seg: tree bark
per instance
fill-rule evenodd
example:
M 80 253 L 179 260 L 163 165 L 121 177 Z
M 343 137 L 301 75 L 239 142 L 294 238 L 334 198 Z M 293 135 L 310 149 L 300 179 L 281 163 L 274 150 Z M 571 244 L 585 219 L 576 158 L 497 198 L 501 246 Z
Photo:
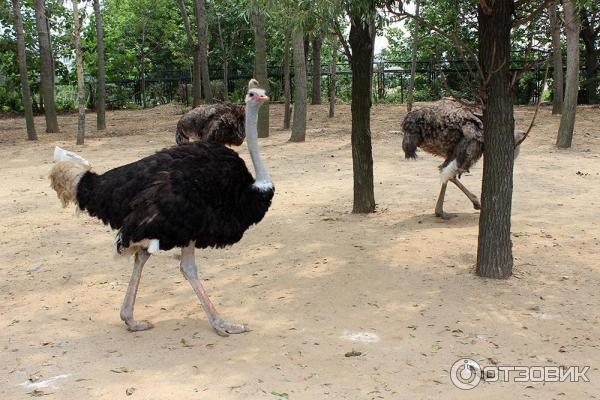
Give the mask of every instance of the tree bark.
M 578 99 L 579 79 L 579 58 L 580 54 L 579 45 L 579 37 L 580 27 L 579 16 L 576 10 L 575 0 L 565 0 L 563 4 L 566 36 L 567 38 L 567 69 L 565 95 L 556 145 L 560 148 L 571 148 L 576 116 L 576 108 Z
M 322 103 L 321 98 L 321 50 L 322 46 L 323 38 L 321 34 L 317 34 L 317 36 L 313 38 L 312 45 L 312 99 L 312 105 L 319 105 Z
M 370 124 L 370 114 L 371 108 L 373 64 L 375 35 L 375 2 L 371 2 L 365 22 L 365 16 L 350 14 L 350 27 L 349 42 L 352 53 L 350 62 L 352 73 L 352 102 L 351 106 L 352 120 L 352 145 L 354 188 L 354 194 L 353 213 L 371 213 L 375 211 L 376 206 L 374 194 L 373 173 L 373 163 Z
M 78 121 L 78 127 L 76 145 L 83 145 L 85 136 L 85 99 L 84 84 L 83 65 L 82 52 L 80 40 L 80 33 L 81 29 L 80 25 L 78 5 L 78 0 L 72 0 L 74 27 L 73 37 L 76 51 L 76 71 L 78 86 L 78 102 L 79 106 Z
M 97 44 L 98 70 L 98 92 L 96 109 L 97 115 L 97 130 L 106 130 L 106 107 L 105 64 L 104 41 L 104 36 L 102 22 L 102 16 L 100 8 L 100 0 L 94 0 L 94 9 L 96 22 Z
M 56 133 L 60 131 L 58 125 L 54 94 L 54 88 L 53 65 L 48 26 L 43 0 L 35 0 L 36 25 L 38 32 L 38 36 L 40 56 L 40 88 L 43 98 L 47 133 Z
M 198 40 L 200 63 L 200 67 L 205 100 L 209 102 L 213 102 L 212 90 L 210 81 L 208 60 L 207 33 L 205 4 L 204 0 L 194 0 L 195 4 L 196 15 L 198 36 Z
M 177 0 L 180 12 L 184 25 L 189 49 L 193 54 L 193 70 L 192 85 L 193 103 L 193 107 L 199 106 L 201 102 L 201 86 L 200 57 L 200 53 L 199 48 L 194 41 L 193 35 L 189 18 L 184 1 L 185 0 Z M 187 104 L 187 98 L 186 100 L 186 106 Z
M 411 111 L 413 107 L 414 95 L 414 91 L 416 75 L 417 58 L 418 44 L 418 34 L 419 28 L 418 19 L 413 20 L 414 26 L 413 34 L 412 53 L 411 74 L 409 84 L 407 102 L 407 112 Z M 415 0 L 415 14 L 418 18 L 420 14 L 420 0 Z
M 223 100 L 228 101 L 229 99 L 228 94 L 229 90 L 228 73 L 228 56 L 227 51 L 224 40 L 223 35 L 220 19 L 217 20 L 218 36 L 218 40 L 222 56 L 223 80 Z
M 289 30 L 287 30 L 284 37 L 283 62 L 284 88 L 284 112 L 283 129 L 290 129 L 291 115 L 291 93 L 290 70 L 290 39 L 291 34 Z
M 514 150 L 514 120 L 510 72 L 510 38 L 514 5 L 513 0 L 497 0 L 491 3 L 492 15 L 487 15 L 479 5 L 478 9 L 480 66 L 485 78 L 482 89 L 484 104 L 484 156 L 481 210 L 479 225 L 479 234 L 476 271 L 479 276 L 498 279 L 507 278 L 512 275 L 513 263 L 511 232 L 511 217 L 513 182 Z
M 597 72 L 599 67 L 600 57 L 597 47 L 597 32 L 591 22 L 585 6 L 581 6 L 581 37 L 584 43 L 586 72 L 586 79 L 584 85 L 586 89 L 588 104 L 598 104 L 598 83 Z
M 336 87 L 337 73 L 337 62 L 338 46 L 338 42 L 337 35 L 333 34 L 332 37 L 332 59 L 330 67 L 330 72 L 328 92 L 329 104 L 329 118 L 335 118 Z
M 145 75 L 145 39 L 146 21 L 143 26 L 142 33 L 142 38 L 140 58 L 140 76 L 141 80 L 140 82 L 141 88 L 140 87 L 142 106 L 145 110 L 146 106 L 146 97 L 145 90 L 146 86 Z
M 266 26 L 265 15 L 259 11 L 255 11 L 252 15 L 255 37 L 255 77 L 259 82 L 262 88 L 268 91 L 269 89 L 267 63 Z M 259 138 L 265 138 L 269 136 L 269 102 L 264 103 L 259 110 L 257 129 Z
M 561 114 L 562 112 L 564 93 L 564 78 L 562 54 L 560 21 L 556 14 L 557 3 L 553 3 L 548 6 L 548 10 L 550 23 L 550 27 L 552 38 L 553 73 L 553 105 L 552 114 Z
M 21 5 L 19 0 L 12 0 L 12 5 L 15 21 L 15 29 L 17 40 L 17 53 L 20 77 L 22 89 L 23 101 L 26 123 L 28 140 L 37 140 L 37 134 L 35 128 L 33 115 L 32 100 L 28 77 L 27 70 L 26 55 L 26 51 L 24 35 L 23 21 L 20 9 Z
M 292 32 L 294 75 L 294 84 L 295 88 L 294 99 L 293 119 L 292 132 L 290 141 L 295 142 L 305 142 L 307 110 L 307 79 L 304 49 L 304 33 L 302 28 L 297 28 Z

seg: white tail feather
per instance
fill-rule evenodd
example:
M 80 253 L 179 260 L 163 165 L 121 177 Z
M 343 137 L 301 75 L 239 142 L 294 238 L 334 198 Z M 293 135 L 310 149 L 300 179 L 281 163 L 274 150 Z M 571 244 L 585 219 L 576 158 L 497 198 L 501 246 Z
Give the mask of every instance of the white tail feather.
M 446 183 L 448 181 L 456 176 L 458 172 L 458 169 L 456 160 L 454 160 L 440 171 L 440 179 L 442 184 Z
M 75 153 L 61 148 L 56 145 L 54 152 L 54 161 L 58 162 L 63 161 L 69 161 L 77 163 L 85 166 L 89 168 L 92 165 L 87 160 Z

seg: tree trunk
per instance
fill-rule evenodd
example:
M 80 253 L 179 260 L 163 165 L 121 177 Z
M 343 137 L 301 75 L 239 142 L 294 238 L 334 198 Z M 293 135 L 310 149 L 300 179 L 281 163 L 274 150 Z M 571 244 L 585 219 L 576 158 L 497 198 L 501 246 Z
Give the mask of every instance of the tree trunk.
M 319 105 L 322 103 L 321 100 L 321 50 L 322 46 L 323 38 L 321 34 L 317 34 L 316 38 L 313 38 L 312 45 L 312 105 Z
M 265 15 L 259 11 L 252 13 L 252 18 L 254 27 L 255 39 L 255 77 L 259 82 L 262 88 L 268 91 L 269 87 L 267 65 L 267 59 Z M 269 136 L 269 104 L 267 101 L 259 110 L 257 131 L 258 130 L 258 138 L 265 138 Z
M 580 54 L 579 47 L 579 36 L 580 26 L 579 17 L 576 8 L 575 0 L 565 0 L 563 4 L 564 12 L 565 28 L 567 40 L 567 70 L 565 94 L 561 118 L 556 145 L 560 148 L 571 148 L 576 116 L 576 108 L 578 99 L 579 77 L 579 58 Z
M 290 129 L 291 113 L 291 99 L 290 64 L 290 38 L 291 34 L 288 29 L 285 33 L 283 55 L 283 64 L 284 86 L 284 114 L 283 129 Z
M 553 3 L 548 6 L 548 10 L 550 23 L 550 27 L 552 38 L 553 73 L 553 105 L 552 114 L 561 114 L 562 110 L 564 94 L 564 78 L 561 42 L 561 35 L 560 22 L 556 12 L 557 4 Z
M 40 89 L 43 96 L 45 118 L 46 122 L 46 132 L 51 133 L 56 133 L 60 131 L 58 124 L 54 96 L 54 89 L 53 66 L 48 27 L 43 0 L 35 0 L 36 25 L 38 32 L 38 36 L 40 56 Z
M 338 44 L 337 35 L 333 34 L 332 37 L 332 59 L 330 67 L 330 73 L 328 93 L 329 101 L 329 118 L 335 118 L 336 87 L 337 73 L 337 58 Z
M 497 0 L 491 3 L 491 15 L 487 15 L 479 5 L 478 9 L 480 66 L 488 83 L 483 87 L 484 113 L 484 140 L 485 144 L 484 155 L 481 210 L 479 225 L 479 235 L 476 272 L 479 276 L 498 279 L 507 278 L 512 275 L 513 262 L 511 234 L 511 216 L 513 181 L 514 151 L 514 120 L 510 72 L 510 37 L 514 4 L 513 0 Z
M 140 67 L 141 87 L 140 89 L 141 95 L 142 106 L 145 110 L 146 106 L 146 101 L 145 88 L 146 84 L 145 79 L 145 32 L 146 26 L 145 23 L 142 32 L 142 39 L 140 59 Z
M 22 90 L 23 100 L 26 122 L 28 140 L 37 140 L 37 134 L 35 128 L 33 115 L 32 100 L 27 71 L 26 56 L 26 51 L 23 25 L 23 21 L 20 9 L 21 5 L 19 0 L 12 0 L 12 4 L 15 21 L 15 29 L 17 40 L 17 53 Z
M 365 23 L 363 15 L 350 15 L 350 27 L 349 42 L 352 53 L 350 62 L 352 73 L 352 102 L 351 106 L 352 120 L 352 145 L 354 188 L 354 198 L 353 213 L 371 213 L 375 211 L 376 204 L 374 195 L 373 174 L 373 163 L 370 124 L 370 114 L 372 102 L 372 84 L 375 30 L 375 2 L 370 2 L 371 9 L 367 11 L 368 19 Z
M 78 0 L 72 0 L 74 27 L 74 32 L 73 36 L 76 52 L 76 71 L 78 86 L 78 101 L 79 105 L 77 138 L 76 143 L 78 145 L 83 145 L 85 136 L 85 99 L 84 84 L 83 65 L 82 52 L 80 40 L 80 30 L 81 32 L 78 5 Z
M 94 9 L 96 22 L 97 42 L 98 72 L 98 93 L 96 109 L 97 113 L 97 130 L 106 130 L 106 121 L 105 117 L 106 109 L 106 99 L 105 76 L 105 65 L 104 42 L 104 36 L 102 24 L 102 17 L 100 7 L 100 0 L 94 0 Z
M 192 83 L 193 103 L 193 107 L 199 106 L 201 102 L 201 83 L 200 60 L 200 54 L 199 47 L 195 44 L 191 27 L 184 0 L 177 0 L 181 16 L 183 21 L 187 39 L 189 51 L 193 54 L 193 70 Z M 186 100 L 186 106 L 187 104 L 187 98 Z
M 417 58 L 418 44 L 418 37 L 419 25 L 417 20 L 413 20 L 414 26 L 413 34 L 412 53 L 411 75 L 409 84 L 407 102 L 407 112 L 410 112 L 412 110 L 414 98 L 414 91 L 416 75 Z M 418 17 L 420 14 L 420 0 L 415 0 L 415 15 Z
M 292 132 L 290 141 L 295 142 L 305 142 L 307 110 L 307 84 L 306 67 L 304 49 L 304 33 L 302 28 L 297 28 L 292 32 L 293 50 L 294 78 L 294 84 L 295 88 Z
M 598 104 L 598 82 L 597 73 L 600 61 L 599 57 L 600 55 L 597 48 L 597 32 L 591 22 L 585 6 L 581 6 L 581 37 L 583 40 L 585 46 L 585 50 L 586 80 L 584 84 L 587 92 L 587 104 Z
M 209 102 L 213 102 L 212 90 L 210 81 L 208 59 L 207 39 L 206 35 L 207 31 L 206 24 L 206 19 L 205 4 L 204 0 L 194 0 L 195 4 L 197 25 L 200 62 L 200 66 L 205 100 Z
M 223 80 L 223 98 L 224 102 L 229 100 L 228 94 L 229 90 L 228 73 L 228 56 L 226 48 L 223 37 L 223 33 L 220 21 L 220 19 L 217 20 L 218 35 L 218 39 L 221 52 L 222 56 Z

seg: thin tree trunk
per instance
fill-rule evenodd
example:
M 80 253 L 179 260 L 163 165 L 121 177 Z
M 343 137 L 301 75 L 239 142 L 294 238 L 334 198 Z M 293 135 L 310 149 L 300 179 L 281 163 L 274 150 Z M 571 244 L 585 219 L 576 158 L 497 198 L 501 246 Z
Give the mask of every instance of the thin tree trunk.
M 513 262 L 511 232 L 511 217 L 513 182 L 514 150 L 514 119 L 512 99 L 512 91 L 510 85 L 510 38 L 514 0 L 497 0 L 491 3 L 491 15 L 487 15 L 479 5 L 478 9 L 480 65 L 487 83 L 484 88 L 484 140 L 485 144 L 483 172 L 481 211 L 479 225 L 479 234 L 476 271 L 479 276 L 500 279 L 512 276 Z
M 78 5 L 78 0 L 72 0 L 74 27 L 74 33 L 73 35 L 76 52 L 76 71 L 78 86 L 78 101 L 79 105 L 77 138 L 76 143 L 78 145 L 83 145 L 85 136 L 85 99 L 84 84 L 83 65 L 82 52 L 80 40 L 80 25 Z
M 419 27 L 418 20 L 413 20 L 414 26 L 413 34 L 412 53 L 411 74 L 408 91 L 407 104 L 407 112 L 411 111 L 413 107 L 414 95 L 414 91 L 416 75 L 417 58 L 418 44 L 418 35 Z M 415 15 L 418 17 L 420 14 L 420 0 L 415 0 Z
M 200 66 L 205 100 L 209 102 L 213 102 L 212 88 L 211 87 L 209 72 L 208 57 L 206 17 L 205 4 L 204 0 L 194 0 L 195 4 L 196 15 L 198 36 L 198 41 L 200 61 Z
M 332 35 L 332 59 L 330 67 L 330 73 L 328 93 L 329 95 L 329 118 L 334 118 L 335 116 L 336 90 L 337 70 L 338 39 L 336 34 Z
M 576 116 L 576 108 L 578 99 L 579 79 L 579 58 L 580 54 L 579 47 L 579 35 L 580 27 L 579 16 L 576 10 L 575 0 L 565 0 L 563 4 L 564 12 L 565 28 L 567 40 L 567 70 L 565 94 L 561 118 L 556 145 L 560 148 L 571 148 Z
M 40 89 L 43 97 L 45 118 L 46 122 L 46 132 L 51 133 L 56 133 L 60 131 L 58 124 L 54 96 L 54 90 L 53 65 L 48 27 L 43 0 L 35 0 L 36 25 L 38 32 L 38 36 L 40 55 Z
M 284 37 L 283 62 L 284 88 L 284 112 L 283 129 L 290 129 L 291 115 L 291 99 L 290 64 L 290 39 L 291 34 L 289 30 L 287 30 Z
M 145 110 L 146 106 L 146 98 L 145 89 L 146 85 L 145 78 L 145 35 L 146 23 L 144 23 L 142 34 L 141 54 L 140 55 L 141 88 L 140 87 L 141 94 L 142 106 Z
M 50 24 L 50 20 L 51 16 L 49 10 L 45 8 L 46 19 L 45 17 L 46 29 L 48 33 L 49 53 L 50 51 L 51 67 L 52 87 L 55 88 L 56 69 L 55 68 L 55 59 L 53 49 L 53 40 L 51 32 Z
M 353 213 L 371 213 L 375 211 L 376 206 L 374 194 L 373 173 L 373 163 L 370 124 L 370 114 L 371 108 L 373 65 L 375 33 L 375 2 L 370 2 L 372 8 L 367 11 L 370 15 L 368 23 L 364 22 L 363 15 L 350 15 L 350 21 L 351 25 L 349 37 L 349 42 L 352 52 L 350 63 L 352 71 L 352 102 L 351 106 L 352 120 L 352 145 L 354 188 L 354 198 Z
M 200 60 L 200 55 L 199 48 L 194 41 L 193 35 L 184 0 L 177 0 L 181 16 L 183 21 L 187 39 L 189 51 L 193 53 L 193 68 L 192 85 L 193 103 L 193 107 L 199 106 L 201 102 L 201 83 Z M 186 103 L 187 105 L 187 98 Z
M 321 50 L 322 46 L 323 38 L 321 34 L 317 34 L 317 36 L 313 38 L 312 45 L 312 105 L 319 105 L 322 103 L 321 100 Z
M 98 72 L 98 93 L 96 109 L 97 113 L 97 130 L 106 130 L 106 97 L 105 72 L 104 36 L 102 22 L 102 16 L 100 8 L 100 0 L 94 0 L 94 7 L 96 23 L 97 41 Z
M 295 88 L 292 132 L 290 141 L 295 142 L 305 142 L 307 110 L 307 79 L 304 49 L 304 33 L 302 28 L 298 28 L 293 31 L 292 35 L 294 74 L 294 84 Z
M 598 103 L 598 80 L 597 73 L 600 61 L 600 54 L 597 48 L 597 32 L 591 22 L 585 6 L 581 6 L 581 38 L 583 39 L 585 52 L 586 79 L 584 85 L 586 89 L 588 104 L 594 104 Z
M 548 10 L 550 23 L 550 27 L 552 38 L 553 73 L 553 105 L 552 114 L 561 114 L 562 112 L 564 93 L 564 78 L 562 54 L 560 21 L 556 13 L 557 4 L 555 3 L 548 6 Z
M 17 53 L 22 90 L 28 140 L 37 140 L 37 134 L 35 128 L 33 115 L 32 100 L 27 71 L 26 54 L 25 41 L 24 36 L 23 21 L 20 9 L 21 5 L 19 0 L 12 0 L 12 4 L 15 21 L 15 29 L 17 40 Z
M 260 11 L 256 11 L 252 15 L 255 37 L 255 77 L 259 82 L 262 88 L 268 91 L 269 87 L 267 63 L 266 23 L 264 14 Z M 257 131 L 258 130 L 258 138 L 265 138 L 269 136 L 269 102 L 266 102 L 259 110 Z
M 221 52 L 222 56 L 223 80 L 223 100 L 227 102 L 229 98 L 228 95 L 229 90 L 228 73 L 228 56 L 225 44 L 223 37 L 223 33 L 220 21 L 220 19 L 217 20 L 218 35 L 218 39 Z

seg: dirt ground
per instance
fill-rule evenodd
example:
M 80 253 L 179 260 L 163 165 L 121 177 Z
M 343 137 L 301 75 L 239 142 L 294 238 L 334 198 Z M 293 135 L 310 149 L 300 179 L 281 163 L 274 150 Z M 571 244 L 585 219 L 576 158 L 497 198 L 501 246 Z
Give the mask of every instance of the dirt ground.
M 404 161 L 399 133 L 404 107 L 376 106 L 373 111 L 373 144 L 378 212 L 367 216 L 352 215 L 352 176 L 349 106 L 339 106 L 335 120 L 326 119 L 326 106 L 312 106 L 306 143 L 288 143 L 289 132 L 281 130 L 282 106 L 271 106 L 272 136 L 260 143 L 277 189 L 274 203 L 264 220 L 231 249 L 198 252 L 198 261 L 205 286 L 225 318 L 249 323 L 252 332 L 222 339 L 212 331 L 190 286 L 179 272 L 176 250 L 152 257 L 144 270 L 136 311 L 137 318 L 152 320 L 154 330 L 130 334 L 119 319 L 119 311 L 132 268 L 132 259 L 112 257 L 113 231 L 86 215 L 76 215 L 72 207 L 63 209 L 47 181 L 54 144 L 79 152 L 100 172 L 137 159 L 173 143 L 178 111 L 170 105 L 149 110 L 110 112 L 106 134 L 95 133 L 95 115 L 89 114 L 86 146 L 74 146 L 76 116 L 61 116 L 62 134 L 44 134 L 42 118 L 36 119 L 40 142 L 26 143 L 23 119 L 0 119 L 0 329 L 0 398 L 9 400 L 45 395 L 50 399 L 483 399 L 596 399 L 600 397 L 600 215 L 600 108 L 580 108 L 573 149 L 559 152 L 553 145 L 559 120 L 544 107 L 531 137 L 525 142 L 516 167 L 513 213 L 515 276 L 507 281 L 484 280 L 474 276 L 478 214 L 459 190 L 450 187 L 445 210 L 459 215 L 446 223 L 433 217 L 433 210 L 439 187 L 437 169 L 440 160 L 423 153 L 417 161 Z M 453 363 L 466 356 L 486 365 L 517 366 L 590 366 L 588 383 L 482 383 L 471 391 L 454 388 L 448 374 Z M 462 181 L 478 194 L 481 176 L 481 162 Z M 518 127 L 526 127 L 533 113 L 533 108 L 517 108 Z M 248 161 L 245 144 L 239 151 Z

